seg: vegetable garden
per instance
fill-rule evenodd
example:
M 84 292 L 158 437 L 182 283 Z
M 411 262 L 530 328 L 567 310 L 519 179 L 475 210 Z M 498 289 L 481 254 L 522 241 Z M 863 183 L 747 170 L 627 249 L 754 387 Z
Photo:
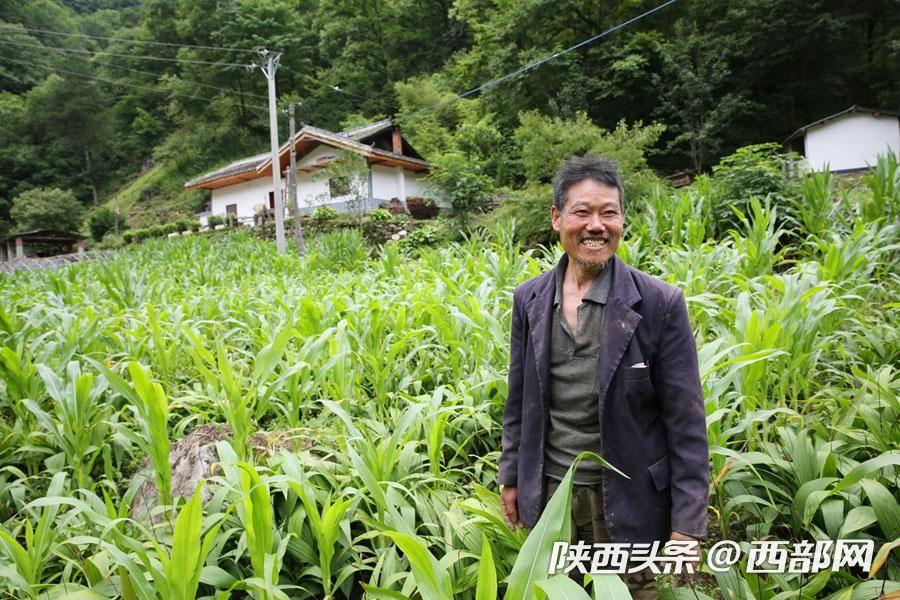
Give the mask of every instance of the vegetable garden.
M 547 553 L 502 524 L 495 474 L 505 394 L 512 289 L 551 265 L 561 250 L 520 249 L 509 223 L 412 256 L 396 245 L 360 253 L 360 237 L 337 232 L 312 243 L 304 259 L 275 255 L 271 245 L 241 233 L 147 241 L 107 259 L 50 272 L 0 275 L 0 589 L 10 597 L 173 598 L 200 597 L 430 599 L 557 596 L 564 583 L 546 579 Z M 900 351 L 898 245 L 900 238 L 900 170 L 890 157 L 855 187 L 843 188 L 828 174 L 806 175 L 790 198 L 751 198 L 720 218 L 712 208 L 716 192 L 701 182 L 683 190 L 656 189 L 629 209 L 623 259 L 685 290 L 699 351 L 711 449 L 711 537 L 732 540 L 872 538 L 879 550 L 873 575 L 847 570 L 807 575 L 749 573 L 742 567 L 661 593 L 668 598 L 822 598 L 863 600 L 900 589 L 900 563 L 887 552 L 900 536 L 897 471 L 900 460 Z M 217 462 L 192 496 L 173 495 L 168 455 L 172 445 L 201 424 L 227 424 L 230 438 L 216 443 Z M 148 519 L 132 515 L 132 502 L 143 480 L 146 472 L 158 489 L 161 503 Z M 596 598 L 622 597 L 615 580 L 597 582 Z M 261 431 L 282 440 L 267 451 L 252 442 Z

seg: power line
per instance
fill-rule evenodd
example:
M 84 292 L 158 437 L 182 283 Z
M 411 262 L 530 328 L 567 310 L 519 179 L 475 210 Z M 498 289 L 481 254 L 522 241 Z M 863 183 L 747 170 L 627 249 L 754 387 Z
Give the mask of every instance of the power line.
M 660 5 L 598 34 L 588 38 L 574 45 L 545 57 L 537 61 L 528 64 L 513 72 L 489 81 L 467 91 L 441 101 L 431 106 L 415 111 L 405 118 L 415 117 L 420 113 L 428 112 L 468 96 L 492 87 L 512 78 L 525 73 L 539 66 L 602 38 L 677 2 L 679 0 L 669 0 Z
M 118 69 L 139 74 L 151 75 L 159 79 L 159 74 L 154 72 L 101 62 L 97 62 L 91 58 L 75 55 L 71 55 L 66 51 L 61 51 L 61 55 L 67 58 L 73 58 L 84 61 L 92 65 Z M 179 78 L 182 81 L 201 87 L 227 92 L 233 94 L 237 93 L 260 99 L 265 99 L 267 97 L 249 92 L 242 92 L 229 88 L 202 83 L 187 79 Z
M 324 87 L 341 94 L 366 101 L 375 101 L 383 106 L 384 102 L 344 90 L 337 86 L 325 83 L 305 73 L 301 73 L 297 71 L 282 65 L 281 68 L 290 73 L 300 77 L 304 78 L 320 87 Z
M 6 25 L 0 25 L 0 28 L 12 28 L 19 29 L 30 32 L 73 37 L 82 37 L 86 38 L 119 42 L 181 48 L 188 48 L 243 52 L 254 53 L 258 51 L 254 49 L 187 44 L 180 44 L 147 40 L 141 40 L 104 36 L 90 35 L 82 33 L 75 33 L 29 28 L 24 27 L 19 24 L 8 24 Z
M 44 64 L 40 66 L 58 73 L 61 73 L 118 86 L 123 86 L 155 92 L 169 94 L 182 97 L 209 102 L 214 100 L 207 97 L 188 94 L 147 86 L 112 80 L 88 75 Z M 35 66 L 33 62 L 20 60 L 12 58 L 0 56 L 0 60 L 12 62 L 30 66 Z M 246 105 L 250 108 L 261 111 L 267 111 L 268 109 L 264 107 L 253 105 Z
M 225 62 L 207 61 L 191 59 L 183 59 L 142 55 L 132 54 L 107 52 L 103 50 L 93 51 L 69 47 L 49 46 L 37 44 L 29 44 L 0 40 L 0 44 L 41 49 L 45 50 L 71 52 L 76 53 L 93 55 L 98 54 L 104 54 L 108 56 L 119 57 L 143 60 L 149 60 L 165 62 L 198 64 L 220 66 L 243 68 L 248 66 L 244 64 Z

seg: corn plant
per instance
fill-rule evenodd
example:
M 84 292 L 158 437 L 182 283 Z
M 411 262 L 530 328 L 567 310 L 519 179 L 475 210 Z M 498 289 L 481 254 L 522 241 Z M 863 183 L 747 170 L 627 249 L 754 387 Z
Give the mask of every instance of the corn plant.
M 78 487 L 88 487 L 92 468 L 104 448 L 109 428 L 106 419 L 109 413 L 108 406 L 102 399 L 107 386 L 105 380 L 100 379 L 96 386 L 92 374 L 81 372 L 79 362 L 70 362 L 66 368 L 66 382 L 45 365 L 39 364 L 37 368 L 48 394 L 53 402 L 53 415 L 46 412 L 33 400 L 24 398 L 23 403 L 35 416 L 40 424 L 50 435 L 53 441 L 64 453 L 68 464 L 72 466 L 74 481 Z

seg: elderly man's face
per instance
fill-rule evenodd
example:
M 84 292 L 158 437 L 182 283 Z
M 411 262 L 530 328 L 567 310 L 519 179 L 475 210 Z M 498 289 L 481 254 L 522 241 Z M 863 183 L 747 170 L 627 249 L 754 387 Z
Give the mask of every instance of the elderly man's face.
M 624 217 L 617 188 L 588 178 L 569 187 L 562 214 L 555 206 L 551 208 L 552 226 L 560 235 L 562 245 L 569 258 L 585 269 L 598 270 L 615 255 L 624 226 Z

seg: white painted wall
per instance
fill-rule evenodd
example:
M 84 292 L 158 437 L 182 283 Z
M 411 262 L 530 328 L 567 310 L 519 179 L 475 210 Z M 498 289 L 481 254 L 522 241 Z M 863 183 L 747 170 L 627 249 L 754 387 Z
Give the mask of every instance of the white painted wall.
M 338 150 L 321 144 L 298 160 L 297 192 L 301 213 L 310 213 L 318 206 L 327 204 L 339 209 L 346 209 L 347 203 L 353 199 L 353 195 L 331 197 L 328 178 L 320 168 L 308 173 L 298 170 L 316 163 L 319 159 L 337 156 Z M 271 177 L 263 177 L 229 186 L 212 191 L 210 214 L 224 215 L 228 204 L 237 204 L 237 214 L 239 218 L 251 218 L 254 214 L 254 205 L 261 203 L 268 207 L 268 195 L 272 188 Z M 378 203 L 400 196 L 399 173 L 397 168 L 378 165 L 371 166 L 372 200 L 367 208 L 371 209 L 377 207 Z M 404 170 L 403 174 L 406 196 L 423 196 L 427 192 L 421 180 L 422 174 Z M 366 176 L 356 183 L 359 194 L 366 198 L 369 192 L 369 182 Z M 286 191 L 286 181 L 282 179 L 282 190 Z M 439 206 L 445 205 L 438 201 Z
M 252 218 L 254 214 L 254 206 L 258 204 L 268 207 L 269 199 L 269 193 L 272 189 L 272 177 L 262 177 L 256 179 L 213 190 L 211 194 L 211 213 L 215 215 L 225 215 L 227 204 L 237 204 L 237 217 L 242 218 Z M 284 179 L 282 179 L 281 188 L 284 192 L 286 185 Z
M 877 117 L 867 113 L 850 113 L 827 123 L 810 128 L 805 136 L 805 155 L 813 170 L 824 170 L 827 164 L 831 171 L 854 169 L 863 169 L 876 163 L 877 155 L 891 150 L 900 155 L 900 121 L 897 117 L 881 116 Z

